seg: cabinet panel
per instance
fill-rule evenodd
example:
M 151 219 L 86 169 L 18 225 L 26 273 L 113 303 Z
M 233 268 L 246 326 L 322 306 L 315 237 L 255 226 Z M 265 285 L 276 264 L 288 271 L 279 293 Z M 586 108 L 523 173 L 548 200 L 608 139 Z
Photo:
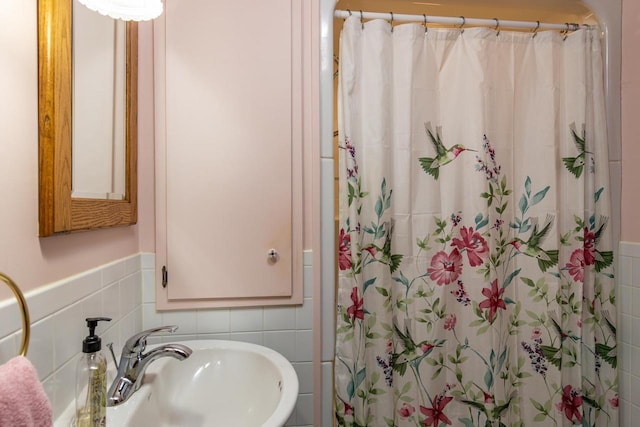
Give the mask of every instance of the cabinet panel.
M 302 17 L 300 2 L 289 0 L 252 1 L 166 0 L 164 18 L 154 23 L 156 50 L 156 113 L 158 228 L 157 246 L 159 266 L 166 265 L 168 271 L 167 306 L 198 301 L 198 306 L 277 304 L 301 301 L 295 286 L 301 285 L 301 150 L 302 58 L 300 41 Z M 268 254 L 273 248 L 277 251 L 276 259 Z

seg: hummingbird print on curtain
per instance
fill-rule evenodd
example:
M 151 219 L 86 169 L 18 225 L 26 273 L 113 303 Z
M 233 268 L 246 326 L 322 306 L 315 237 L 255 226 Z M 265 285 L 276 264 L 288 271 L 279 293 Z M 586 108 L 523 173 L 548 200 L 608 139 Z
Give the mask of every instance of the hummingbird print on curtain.
M 541 226 L 537 217 L 529 215 L 535 206 L 544 202 L 551 188 L 546 186 L 536 191 L 529 176 L 525 181 L 515 219 L 506 216 L 514 192 L 497 161 L 490 140 L 484 135 L 483 146 L 486 157 L 477 157 L 476 171 L 482 172 L 493 196 L 479 195 L 490 209 L 492 221 L 487 220 L 484 213 L 473 213 L 470 225 L 461 213 L 437 219 L 431 232 L 416 242 L 417 250 L 430 252 L 429 267 L 415 277 L 409 274 L 401 257 L 391 273 L 395 291 L 390 290 L 375 276 L 364 282 L 363 289 L 380 299 L 380 310 L 368 309 L 356 286 L 352 288 L 349 303 L 338 307 L 339 321 L 338 340 L 355 343 L 363 351 L 379 339 L 386 342 L 384 355 L 376 355 L 376 365 L 384 370 L 384 376 L 369 373 L 366 365 L 352 367 L 338 354 L 337 359 L 352 377 L 346 390 L 337 390 L 338 405 L 336 416 L 339 425 L 352 426 L 385 425 L 357 415 L 355 402 L 362 401 L 372 404 L 399 385 L 395 392 L 396 409 L 386 421 L 389 426 L 419 423 L 423 425 L 506 426 L 529 426 L 528 421 L 513 414 L 531 413 L 531 420 L 549 425 L 582 424 L 597 426 L 595 419 L 610 417 L 609 411 L 615 412 L 618 402 L 616 382 L 613 377 L 596 387 L 586 389 L 583 385 L 552 383 L 546 396 L 523 399 L 519 391 L 525 387 L 546 381 L 554 373 L 581 364 L 577 358 L 583 348 L 589 351 L 598 363 L 595 370 L 604 372 L 605 366 L 614 371 L 617 365 L 616 326 L 609 313 L 613 299 L 612 289 L 594 294 L 592 298 L 578 300 L 574 285 L 582 285 L 586 273 L 610 279 L 609 260 L 596 269 L 596 237 L 606 226 L 606 218 L 575 218 L 572 227 L 562 232 L 564 244 L 573 253 L 566 264 L 559 266 L 559 249 L 542 249 L 555 224 L 554 216 L 547 214 Z M 340 231 L 341 236 L 355 236 L 340 251 L 342 273 L 355 279 L 361 270 L 387 264 L 369 249 L 389 240 L 387 234 L 376 235 L 377 224 L 354 230 L 348 220 Z M 370 197 L 387 200 L 387 184 L 384 178 L 378 195 L 372 190 L 350 200 L 360 211 Z M 604 323 L 594 342 L 584 338 L 585 326 Z M 483 277 L 480 291 L 468 289 L 469 277 L 464 271 Z M 355 149 L 348 138 L 342 148 L 351 153 L 350 164 L 356 166 Z M 384 311 L 396 314 L 388 324 L 380 317 Z M 529 297 L 528 301 L 516 300 L 515 288 Z M 375 215 L 383 221 L 391 202 Z M 534 259 L 536 268 L 522 266 L 525 259 Z M 444 389 L 432 388 L 443 378 L 447 378 Z M 560 285 L 553 295 L 549 288 L 556 279 Z M 478 344 L 487 339 L 494 343 L 489 349 Z M 514 348 L 513 335 L 524 338 Z M 600 259 L 610 259 L 608 250 Z M 499 323 L 504 332 L 495 332 Z
M 441 139 L 438 128 L 436 131 L 435 136 L 431 128 L 431 123 L 425 124 L 425 129 L 428 136 L 436 151 L 435 157 L 420 157 L 419 161 L 424 171 L 438 180 L 441 167 L 446 165 L 456 159 L 463 151 L 473 151 L 460 144 L 454 144 L 449 148 L 445 147 Z
M 565 157 L 562 159 L 564 164 L 568 171 L 572 173 L 576 178 L 580 178 L 587 161 L 587 154 L 591 154 L 586 151 L 585 132 L 583 128 L 580 137 L 578 134 L 574 124 L 571 125 L 571 134 L 575 142 L 575 145 L 578 151 L 577 155 L 573 157 Z
M 335 355 L 335 423 L 347 427 L 568 427 L 614 427 L 618 426 L 617 332 L 607 139 L 603 100 L 601 47 L 597 30 L 581 29 L 565 36 L 549 30 L 531 34 L 484 28 L 453 29 L 424 27 L 414 24 L 396 25 L 391 32 L 389 23 L 378 19 L 361 23 L 356 15 L 347 18 L 341 35 L 338 108 L 339 202 Z

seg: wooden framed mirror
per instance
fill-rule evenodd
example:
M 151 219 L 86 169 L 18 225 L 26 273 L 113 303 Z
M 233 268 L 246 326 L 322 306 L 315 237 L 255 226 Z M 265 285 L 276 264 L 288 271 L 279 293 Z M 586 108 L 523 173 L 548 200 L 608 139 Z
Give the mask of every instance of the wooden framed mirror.
M 72 197 L 72 163 L 73 35 L 73 0 L 38 0 L 38 46 L 39 102 L 38 106 L 39 146 L 39 236 L 43 237 L 68 232 L 134 224 L 137 220 L 137 72 L 138 37 L 137 22 L 126 22 L 125 54 L 126 70 L 124 79 L 126 90 L 124 97 L 124 133 L 125 137 L 124 162 L 124 193 L 121 200 Z

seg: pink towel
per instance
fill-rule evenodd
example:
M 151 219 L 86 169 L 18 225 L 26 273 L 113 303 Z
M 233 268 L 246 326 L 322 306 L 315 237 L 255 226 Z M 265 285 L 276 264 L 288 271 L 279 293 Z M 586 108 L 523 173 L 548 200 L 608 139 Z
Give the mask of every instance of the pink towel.
M 0 366 L 0 427 L 47 427 L 52 426 L 52 411 L 50 403 L 38 378 L 37 372 L 29 360 L 21 355 Z

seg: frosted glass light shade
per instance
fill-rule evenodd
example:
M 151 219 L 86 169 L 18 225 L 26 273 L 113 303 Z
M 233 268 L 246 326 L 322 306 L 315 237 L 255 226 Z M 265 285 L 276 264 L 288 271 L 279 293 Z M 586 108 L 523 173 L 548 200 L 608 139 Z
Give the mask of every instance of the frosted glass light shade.
M 139 21 L 151 20 L 159 16 L 163 10 L 163 5 L 161 0 L 79 0 L 79 2 L 88 8 L 115 19 Z

